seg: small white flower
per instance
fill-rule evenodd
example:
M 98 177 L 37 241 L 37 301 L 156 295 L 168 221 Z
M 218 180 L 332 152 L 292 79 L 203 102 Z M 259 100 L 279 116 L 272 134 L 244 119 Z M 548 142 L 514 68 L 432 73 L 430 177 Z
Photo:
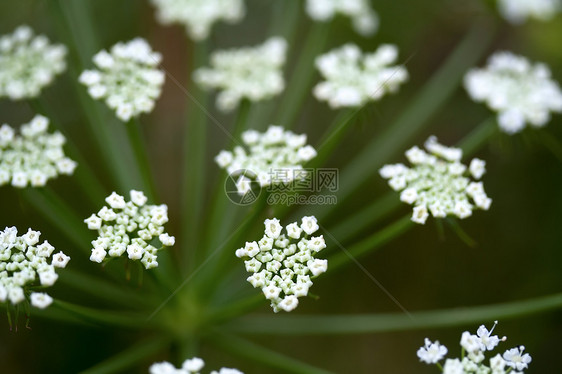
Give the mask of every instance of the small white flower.
M 13 286 L 8 289 L 8 298 L 13 305 L 18 304 L 25 299 L 25 296 L 22 287 Z
M 123 196 L 120 195 L 115 192 L 111 192 L 113 193 L 105 199 L 105 200 L 110 207 L 114 209 L 124 209 L 126 204 Z
M 40 282 L 42 286 L 50 286 L 54 285 L 54 284 L 58 278 L 58 274 L 53 270 L 49 271 L 45 271 L 39 272 L 39 276 Z
M 278 219 L 274 218 L 272 219 L 266 219 L 264 223 L 265 227 L 265 234 L 269 237 L 273 239 L 275 239 L 279 237 L 281 233 L 282 228 Z
M 318 225 L 316 217 L 312 216 L 306 216 L 302 218 L 301 223 L 301 227 L 304 232 L 308 235 L 311 235 L 319 229 L 319 225 Z
M 472 175 L 475 179 L 480 179 L 486 171 L 485 166 L 485 161 L 481 160 L 477 158 L 474 158 L 471 162 L 469 168 L 469 170 Z
M 212 25 L 219 20 L 223 20 L 229 23 L 235 23 L 241 20 L 245 14 L 244 0 L 205 0 L 201 1 L 185 0 L 151 0 L 157 11 L 156 15 L 159 22 L 163 24 L 180 24 L 185 26 L 187 32 L 191 38 L 197 41 L 205 39 L 209 36 Z
M 90 261 L 100 263 L 103 261 L 107 253 L 103 248 L 99 247 L 92 249 L 91 255 L 90 257 Z
M 233 50 L 215 51 L 211 57 L 211 68 L 204 67 L 197 69 L 194 73 L 194 80 L 205 89 L 217 89 L 221 90 L 217 97 L 217 107 L 223 111 L 230 111 L 237 107 L 241 100 L 259 101 L 271 98 L 281 93 L 285 87 L 282 71 L 286 56 L 287 44 L 283 38 L 274 37 L 267 40 L 264 44 L 254 47 L 249 47 Z
M 470 334 L 467 330 L 462 334 L 460 343 L 463 348 L 468 352 L 475 352 L 479 350 L 480 350 L 481 345 L 481 341 L 479 337 L 475 335 Z
M 53 301 L 52 297 L 45 293 L 37 293 L 33 292 L 30 296 L 31 305 L 38 308 L 43 309 L 44 309 L 50 305 Z
M 307 262 L 307 266 L 311 272 L 314 276 L 317 276 L 327 271 L 328 264 L 326 259 L 314 259 L 316 260 L 311 260 Z
M 70 257 L 66 255 L 62 252 L 62 251 L 58 253 L 54 255 L 53 255 L 51 264 L 56 267 L 61 268 L 65 268 L 69 261 L 70 261 Z
M 319 21 L 329 21 L 338 13 L 351 18 L 353 27 L 356 32 L 364 36 L 369 36 L 375 33 L 378 28 L 379 21 L 376 13 L 371 7 L 368 0 L 307 0 L 306 5 L 307 14 L 314 20 Z
M 165 233 L 159 235 L 159 239 L 162 244 L 163 245 L 169 247 L 174 245 L 175 243 L 175 237 Z
M 195 357 L 194 358 L 185 360 L 183 364 L 182 365 L 182 369 L 185 370 L 190 373 L 196 373 L 203 369 L 203 368 L 205 364 L 204 362 L 201 358 Z
M 425 338 L 425 343 L 424 347 L 419 348 L 416 355 L 421 359 L 419 360 L 430 364 L 436 363 L 444 358 L 448 351 L 446 347 L 438 342 L 432 343 L 429 339 Z
M 524 353 L 525 347 L 521 346 L 507 350 L 503 355 L 503 359 L 506 361 L 506 365 L 519 371 L 527 368 L 529 363 L 533 360 L 528 353 Z
M 102 223 L 102 219 L 96 215 L 94 214 L 93 214 L 88 218 L 83 221 L 88 225 L 88 229 L 93 230 L 97 230 L 101 228 Z
M 465 374 L 464 367 L 462 363 L 462 362 L 457 359 L 447 359 L 443 367 L 443 374 Z
M 525 22 L 529 18 L 534 18 L 543 21 L 551 20 L 558 12 L 562 11 L 562 2 L 559 0 L 535 0 L 531 1 L 525 0 L 499 0 L 498 4 L 500 12 L 505 19 L 514 24 L 520 24 Z
M 407 70 L 401 66 L 390 66 L 390 64 L 395 63 L 398 55 L 397 48 L 392 45 L 381 45 L 376 52 L 363 54 L 357 46 L 352 44 L 347 44 L 316 58 L 316 66 L 325 80 L 316 85 L 313 92 L 317 100 L 327 101 L 331 108 L 350 107 L 359 107 L 370 101 L 380 100 L 387 93 L 397 92 L 399 86 L 408 79 Z
M 145 248 L 136 243 L 134 243 L 127 246 L 127 250 L 128 258 L 132 260 L 137 260 L 141 259 L 145 251 Z
M 278 303 L 278 307 L 287 312 L 289 312 L 295 309 L 298 305 L 298 298 L 293 295 L 289 295 L 284 297 L 282 301 Z
M 562 112 L 562 91 L 557 83 L 551 77 L 551 73 L 548 67 L 542 63 L 533 64 L 523 56 L 515 55 L 509 52 L 498 52 L 489 58 L 487 67 L 480 69 L 473 69 L 466 74 L 464 81 L 465 87 L 472 100 L 479 102 L 485 102 L 490 109 L 498 113 L 498 123 L 501 130 L 509 134 L 513 134 L 522 130 L 527 123 L 533 127 L 544 127 L 550 119 L 550 112 Z

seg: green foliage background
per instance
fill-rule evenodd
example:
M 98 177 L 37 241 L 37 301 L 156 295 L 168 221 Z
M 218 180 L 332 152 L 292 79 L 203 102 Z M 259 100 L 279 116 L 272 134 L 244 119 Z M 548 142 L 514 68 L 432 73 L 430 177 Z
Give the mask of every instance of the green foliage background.
M 556 114 L 545 130 L 527 130 L 516 136 L 497 135 L 475 155 L 487 161 L 486 190 L 493 202 L 490 212 L 478 212 L 460 224 L 478 244 L 470 248 L 446 225 L 444 238 L 440 238 L 434 220 L 412 229 L 359 261 L 409 312 L 517 301 L 560 292 L 562 255 L 562 116 Z M 557 81 L 562 83 L 562 15 L 547 23 L 531 22 L 515 28 L 498 17 L 492 1 L 418 0 L 377 0 L 372 2 L 381 19 L 380 31 L 372 38 L 362 38 L 351 31 L 348 19 L 338 18 L 332 25 L 325 51 L 352 40 L 368 52 L 382 43 L 397 43 L 411 78 L 398 92 L 366 107 L 347 136 L 324 166 L 344 168 L 360 147 L 379 134 L 402 112 L 476 21 L 496 34 L 480 63 L 496 50 L 508 50 L 549 64 Z M 253 341 L 316 366 L 342 373 L 434 373 L 437 369 L 418 362 L 415 353 L 426 335 L 448 345 L 451 357 L 456 354 L 462 330 L 476 331 L 479 322 L 456 327 L 345 336 L 247 336 Z M 0 323 L 0 371 L 8 373 L 77 373 L 127 348 L 149 335 L 141 330 L 73 324 L 32 316 L 30 330 L 21 327 L 17 333 L 9 331 L 7 323 Z M 58 0 L 62 7 L 75 3 L 88 4 L 99 48 L 108 48 L 116 42 L 142 35 L 164 56 L 163 67 L 189 90 L 193 46 L 180 26 L 164 27 L 157 24 L 147 0 Z M 169 78 L 154 113 L 141 119 L 160 197 L 170 208 L 169 232 L 184 240 L 179 224 L 180 210 L 182 141 L 188 99 Z M 318 279 L 313 291 L 320 299 L 304 299 L 295 314 L 348 314 L 397 313 L 401 310 L 353 263 Z M 495 332 L 509 337 L 503 348 L 524 344 L 534 359 L 528 373 L 554 372 L 562 329 L 561 310 L 501 321 Z M 65 134 L 85 153 L 108 193 L 116 188 L 105 171 L 102 159 L 95 153 L 76 94 L 71 87 L 72 74 L 66 74 L 44 92 L 44 98 L 65 129 Z M 31 207 L 20 192 L 6 185 L 0 188 L 0 227 L 16 225 L 21 232 L 30 227 L 40 230 L 48 240 L 73 258 L 70 265 L 88 273 L 103 276 L 97 266 L 87 261 L 71 242 Z M 240 25 L 215 25 L 209 44 L 211 49 L 258 44 L 274 29 L 282 30 L 285 22 L 279 0 L 247 0 L 248 15 Z M 416 134 L 412 144 L 420 144 L 430 135 L 435 134 L 443 144 L 455 144 L 491 114 L 484 105 L 472 103 L 461 86 L 429 120 L 431 125 Z M 20 24 L 28 24 L 54 41 L 68 43 L 52 10 L 54 0 L 0 1 L 0 34 L 7 34 Z M 388 194 L 389 187 L 367 163 L 360 170 L 369 175 L 368 181 L 348 201 L 340 201 L 335 212 L 323 224 L 329 232 L 339 222 L 347 220 L 369 200 Z M 336 113 L 309 95 L 297 116 L 296 131 L 306 133 L 314 146 Z M 198 354 L 208 362 L 208 368 L 231 366 L 249 373 L 275 372 L 261 365 L 203 343 Z M 49 184 L 85 218 L 99 208 L 83 198 L 72 178 L 61 177 Z M 209 123 L 206 190 L 213 190 L 223 176 L 211 160 L 218 151 L 228 146 L 228 141 L 217 127 Z M 34 114 L 27 104 L 0 100 L 0 122 L 16 126 L 29 120 Z M 305 36 L 312 24 L 301 9 L 286 71 L 288 79 L 298 60 Z M 112 307 L 59 283 L 50 293 L 64 301 L 104 308 Z M 145 356 L 130 372 L 146 372 L 150 362 L 165 359 L 180 363 L 181 349 L 173 346 L 171 350 Z M 358 234 L 359 240 L 408 213 L 409 207 L 404 204 L 395 213 Z M 217 120 L 230 128 L 235 116 L 218 113 L 209 105 Z M 265 301 L 255 314 L 272 314 Z M 556 140 L 556 146 L 545 145 L 544 132 Z M 274 119 L 256 115 L 262 128 Z M 389 160 L 403 162 L 403 148 Z M 280 98 L 258 106 L 276 108 Z M 125 289 L 141 294 L 147 290 L 128 285 Z M 224 293 L 235 292 L 239 286 L 225 286 Z M 109 112 L 105 119 L 119 125 Z M 177 259 L 180 246 L 171 255 Z M 244 282 L 245 276 L 230 283 Z M 493 320 L 480 322 L 490 326 Z

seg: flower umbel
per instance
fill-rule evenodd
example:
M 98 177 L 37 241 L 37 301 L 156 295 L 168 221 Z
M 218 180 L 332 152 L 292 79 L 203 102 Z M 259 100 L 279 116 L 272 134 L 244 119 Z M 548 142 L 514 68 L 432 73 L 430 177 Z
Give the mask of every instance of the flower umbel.
M 16 227 L 6 227 L 0 234 L 0 303 L 8 302 L 15 306 L 28 298 L 32 306 L 43 309 L 50 305 L 53 300 L 47 293 L 33 292 L 37 289 L 41 289 L 54 285 L 59 276 L 54 269 L 65 267 L 71 258 L 62 252 L 52 255 L 56 249 L 46 241 L 39 244 L 41 232 L 28 229 L 26 234 L 18 236 Z
M 8 97 L 13 100 L 35 98 L 39 96 L 41 90 L 52 82 L 55 76 L 63 72 L 66 68 L 65 58 L 68 51 L 65 46 L 50 44 L 48 38 L 43 35 L 35 36 L 32 29 L 27 26 L 19 26 L 12 34 L 0 36 L 0 97 Z
M 450 214 L 462 219 L 471 216 L 474 209 L 488 210 L 491 204 L 491 200 L 485 193 L 482 182 L 475 182 L 470 180 L 469 176 L 479 179 L 485 172 L 485 162 L 478 159 L 473 159 L 468 168 L 459 162 L 462 156 L 462 150 L 457 148 L 443 146 L 437 142 L 437 138 L 432 136 L 425 142 L 425 147 L 429 153 L 415 146 L 406 152 L 406 156 L 413 166 L 409 168 L 402 164 L 385 165 L 379 172 L 382 177 L 389 180 L 390 187 L 397 191 L 402 191 L 399 199 L 414 206 L 412 220 L 417 223 L 424 224 L 430 213 L 437 218 L 443 218 Z
M 56 177 L 60 174 L 72 175 L 78 163 L 64 156 L 63 146 L 66 141 L 65 137 L 59 132 L 49 133 L 47 131 L 49 120 L 41 115 L 37 115 L 28 123 L 21 126 L 20 135 L 17 135 L 15 130 L 7 124 L 0 125 L 0 187 L 10 181 L 13 187 L 24 188 L 29 184 L 34 187 L 45 186 L 48 180 Z
M 90 230 L 97 230 L 99 237 L 91 243 L 93 247 L 90 260 L 99 263 L 105 260 L 107 255 L 111 258 L 119 257 L 126 252 L 129 260 L 140 260 L 146 269 L 158 267 L 157 252 L 164 247 L 173 246 L 176 238 L 165 233 L 163 225 L 168 222 L 167 205 L 146 205 L 147 197 L 140 191 L 130 190 L 131 201 L 126 202 L 124 197 L 113 192 L 106 200 L 109 207 L 105 206 L 97 213 L 84 220 Z
M 527 123 L 534 127 L 544 127 L 550 119 L 550 112 L 562 112 L 562 92 L 557 82 L 551 79 L 550 69 L 543 63 L 532 64 L 524 57 L 515 55 L 509 52 L 498 52 L 489 58 L 487 67 L 480 69 L 474 69 L 468 72 L 465 77 L 465 87 L 472 99 L 478 102 L 486 102 L 489 108 L 498 113 L 497 119 L 501 130 L 509 134 L 517 133 L 523 129 Z
M 249 130 L 242 133 L 242 142 L 249 147 L 249 153 L 241 146 L 235 147 L 233 152 L 223 150 L 214 158 L 218 165 L 230 174 L 240 170 L 247 170 L 252 172 L 261 187 L 280 184 L 286 184 L 306 178 L 307 174 L 302 168 L 302 164 L 307 162 L 316 156 L 316 150 L 311 146 L 306 144 L 307 138 L 305 134 L 298 135 L 286 130 L 279 126 L 270 126 L 264 134 L 254 130 Z M 250 189 L 251 179 L 245 175 L 238 180 L 237 189 L 240 195 L 246 194 Z
M 282 92 L 284 88 L 284 81 L 282 70 L 286 58 L 287 42 L 281 37 L 272 37 L 263 44 L 255 47 L 249 47 L 230 50 L 215 51 L 211 56 L 211 67 L 200 68 L 194 72 L 194 80 L 205 89 L 219 89 L 216 105 L 221 111 L 229 111 L 237 107 L 242 99 L 247 99 L 251 101 L 259 101 L 271 98 Z
M 330 21 L 338 13 L 351 18 L 353 27 L 356 32 L 364 36 L 369 36 L 375 33 L 378 29 L 379 21 L 377 14 L 371 7 L 368 0 L 307 0 L 306 5 L 306 11 L 311 18 L 317 21 Z
M 445 363 L 442 370 L 443 374 L 495 374 L 522 373 L 522 370 L 527 368 L 531 361 L 531 357 L 525 353 L 523 346 L 510 349 L 506 351 L 503 355 L 497 354 L 489 359 L 489 365 L 486 361 L 485 352 L 494 350 L 497 345 L 507 339 L 506 337 L 500 338 L 491 334 L 497 324 L 497 320 L 490 331 L 482 324 L 478 329 L 476 336 L 467 331 L 463 332 L 460 343 L 463 351 L 462 359 L 446 359 Z M 425 342 L 425 346 L 420 348 L 417 353 L 420 360 L 429 364 L 436 363 L 444 357 L 448 350 L 437 343 L 431 343 L 426 337 Z M 513 372 L 514 368 L 518 372 Z
M 244 0 L 151 0 L 151 2 L 157 9 L 156 16 L 159 22 L 163 24 L 181 24 L 185 26 L 187 32 L 192 39 L 199 41 L 205 39 L 209 36 L 212 25 L 219 20 L 223 20 L 230 23 L 235 23 L 241 20 L 245 14 Z
M 147 42 L 141 38 L 137 38 L 125 43 L 116 43 L 109 52 L 102 50 L 94 56 L 93 61 L 99 70 L 86 70 L 79 77 L 80 82 L 88 87 L 89 94 L 95 99 L 105 99 L 106 104 L 115 111 L 118 118 L 125 122 L 142 113 L 150 113 L 154 107 L 156 99 L 160 96 L 161 90 L 165 77 L 164 72 L 157 68 L 162 58 L 158 52 L 153 52 Z
M 171 363 L 165 361 L 152 364 L 149 369 L 149 374 L 199 374 L 204 367 L 205 363 L 201 358 L 196 357 L 189 359 L 184 361 L 181 368 L 177 368 Z M 218 371 L 213 371 L 209 374 L 242 374 L 244 373 L 236 369 L 228 368 L 222 368 Z
M 323 236 L 310 236 L 319 229 L 315 216 L 302 217 L 301 226 L 296 222 L 290 224 L 285 227 L 285 234 L 282 233 L 283 229 L 278 219 L 265 219 L 265 236 L 258 242 L 246 242 L 245 246 L 236 250 L 236 256 L 245 259 L 246 270 L 253 274 L 246 279 L 255 288 L 260 288 L 267 300 L 271 300 L 271 306 L 276 313 L 282 310 L 289 312 L 295 309 L 298 305 L 298 298 L 307 295 L 313 279 L 327 270 L 327 260 L 315 258 L 316 254 L 326 247 Z
M 370 101 L 380 100 L 385 94 L 396 92 L 400 84 L 404 83 L 408 77 L 407 70 L 402 66 L 390 65 L 396 62 L 398 55 L 397 47 L 389 44 L 381 45 L 375 52 L 363 54 L 357 46 L 352 44 L 347 44 L 316 58 L 316 65 L 325 80 L 314 87 L 314 95 L 318 100 L 327 101 L 332 108 L 347 107 L 359 107 Z

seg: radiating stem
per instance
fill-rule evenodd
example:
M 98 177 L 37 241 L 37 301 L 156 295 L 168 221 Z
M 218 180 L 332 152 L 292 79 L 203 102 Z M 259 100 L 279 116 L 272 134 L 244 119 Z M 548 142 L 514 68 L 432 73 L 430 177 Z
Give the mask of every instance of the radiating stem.
M 278 352 L 259 345 L 242 338 L 230 334 L 226 334 L 218 331 L 215 335 L 211 335 L 210 338 L 213 344 L 227 351 L 246 359 L 260 363 L 264 365 L 275 369 L 283 373 L 308 374 L 327 374 L 331 372 L 313 366 L 282 354 Z
M 144 187 L 148 197 L 152 202 L 157 203 L 158 197 L 153 177 L 151 172 L 150 163 L 147 152 L 147 148 L 144 140 L 142 136 L 141 124 L 138 117 L 134 117 L 132 120 L 125 124 L 127 131 L 128 137 L 136 159 L 136 163 L 140 170 L 143 181 Z
M 206 113 L 198 107 L 190 96 L 188 102 L 187 122 L 185 130 L 182 179 L 182 212 L 181 216 L 182 220 L 181 252 L 182 268 L 186 272 L 192 271 L 197 262 L 195 256 L 199 246 L 203 224 L 203 204 L 205 200 L 206 163 L 207 119 Z M 204 42 L 200 42 L 193 45 L 191 70 L 198 68 L 206 63 L 208 45 Z M 206 107 L 208 100 L 208 95 L 196 85 L 189 85 L 193 98 L 200 104 Z
M 487 321 L 512 319 L 562 309 L 562 293 L 530 299 L 489 305 L 414 312 L 409 316 L 403 313 L 385 314 L 307 315 L 254 315 L 237 319 L 222 327 L 230 331 L 248 334 L 283 335 L 303 336 L 308 335 L 331 335 L 354 334 L 366 334 L 459 326 L 469 324 L 481 323 Z
M 55 299 L 51 307 L 61 309 L 71 313 L 89 322 L 106 325 L 112 325 L 136 329 L 147 328 L 146 324 L 146 320 L 143 315 L 130 312 L 118 311 L 109 311 L 81 306 L 58 300 Z
M 298 58 L 296 65 L 288 81 L 283 100 L 280 105 L 277 112 L 275 124 L 288 128 L 294 127 L 298 114 L 304 103 L 306 98 L 310 93 L 312 83 L 316 76 L 315 71 L 314 59 L 321 53 L 329 37 L 330 22 L 316 22 L 312 24 L 305 41 L 300 51 L 303 51 Z
M 330 272 L 332 272 L 339 267 L 368 253 L 372 253 L 381 246 L 400 235 L 415 225 L 411 220 L 411 215 L 409 214 L 373 234 L 359 242 L 346 248 L 342 246 L 341 248 L 342 252 L 330 257 L 328 261 Z M 331 234 L 327 233 L 328 237 L 332 237 Z
M 167 347 L 170 342 L 169 338 L 158 335 L 144 340 L 131 347 L 120 352 L 108 359 L 80 373 L 85 374 L 95 374 L 122 373 L 127 369 L 132 367 L 159 351 Z M 147 371 L 144 367 L 142 371 Z

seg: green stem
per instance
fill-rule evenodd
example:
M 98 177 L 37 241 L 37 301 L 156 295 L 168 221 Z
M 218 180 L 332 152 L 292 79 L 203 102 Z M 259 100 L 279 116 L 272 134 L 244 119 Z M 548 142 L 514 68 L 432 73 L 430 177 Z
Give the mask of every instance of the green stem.
M 170 342 L 169 338 L 161 336 L 153 336 L 127 349 L 120 352 L 108 359 L 80 373 L 85 374 L 97 374 L 120 373 L 144 360 L 157 352 L 162 350 L 168 346 Z
M 193 98 L 189 98 L 187 121 L 184 140 L 183 168 L 182 181 L 182 237 L 181 242 L 182 264 L 181 268 L 188 272 L 192 271 L 196 263 L 196 253 L 201 240 L 203 207 L 205 193 L 206 169 L 206 150 L 207 128 L 208 123 L 206 114 L 192 102 Z M 194 44 L 192 70 L 204 65 L 208 55 L 206 43 L 202 42 Z M 205 106 L 208 101 L 208 95 L 196 85 L 192 86 L 194 100 Z
M 342 246 L 339 242 L 337 244 L 343 252 L 334 255 L 328 259 L 330 272 L 351 261 L 356 261 L 359 257 L 372 252 L 414 226 L 410 214 L 409 214 L 380 230 L 358 243 L 351 246 L 347 249 Z M 330 238 L 335 239 L 330 233 L 327 233 Z
M 90 240 L 90 234 L 83 222 L 83 218 L 79 217 L 69 204 L 47 187 L 38 189 L 36 188 L 27 188 L 22 191 L 24 198 L 48 221 L 63 232 L 69 240 L 86 253 L 90 253 L 91 249 L 89 244 Z
M 58 309 L 60 309 L 75 315 L 85 321 L 100 325 L 126 327 L 134 329 L 142 329 L 146 328 L 146 320 L 145 316 L 136 313 L 121 311 L 112 311 L 102 310 L 95 308 L 91 308 L 77 305 L 58 300 L 54 300 L 52 307 Z
M 462 139 L 462 141 L 457 145 L 463 150 L 464 158 L 472 154 L 482 147 L 490 138 L 498 133 L 498 127 L 496 123 L 495 117 L 491 117 L 481 122 L 475 129 Z
M 144 189 L 147 193 L 149 200 L 156 203 L 158 198 L 154 181 L 151 171 L 150 163 L 145 142 L 141 133 L 141 123 L 138 117 L 134 117 L 132 120 L 125 124 L 129 141 L 133 150 L 140 173 L 143 181 Z
M 326 374 L 331 372 L 313 366 L 259 345 L 247 340 L 233 335 L 221 332 L 217 332 L 210 337 L 211 342 L 220 348 L 246 359 L 257 362 L 269 367 L 276 369 L 280 372 L 284 373 L 307 374 Z
M 210 319 L 216 324 L 226 321 L 231 320 L 236 317 L 243 315 L 250 311 L 255 309 L 260 306 L 265 304 L 266 300 L 262 292 L 256 290 L 252 295 L 237 301 L 225 306 L 222 306 L 215 311 L 216 312 L 211 311 L 211 315 Z
M 154 307 L 155 301 L 151 299 L 150 295 L 140 295 L 131 291 L 122 285 L 107 281 L 94 276 L 89 275 L 82 271 L 75 271 L 71 269 L 64 269 L 60 274 L 59 282 L 82 292 L 90 294 L 99 299 L 105 300 L 109 302 L 130 308 L 149 308 Z
M 281 103 L 277 112 L 275 124 L 280 125 L 286 128 L 293 128 L 301 108 L 304 104 L 306 97 L 309 95 L 313 80 L 316 78 L 314 60 L 318 54 L 322 51 L 329 37 L 330 22 L 316 22 L 313 23 L 302 48 L 298 51 L 303 51 L 300 55 L 291 76 Z
M 342 111 L 338 115 L 323 136 L 319 143 L 317 149 L 318 155 L 311 163 L 311 167 L 315 167 L 323 165 L 327 158 L 331 156 L 335 147 L 343 140 L 346 132 L 351 126 L 360 110 L 355 108 Z
M 310 335 L 370 334 L 375 333 L 418 330 L 422 329 L 450 327 L 478 323 L 484 321 L 513 319 L 562 309 L 562 293 L 532 299 L 472 307 L 467 307 L 415 312 L 409 316 L 403 313 L 385 314 L 309 315 L 278 315 L 274 316 L 264 315 L 253 315 L 235 320 L 222 327 L 233 332 L 238 332 L 246 334 L 289 335 L 297 336 Z

